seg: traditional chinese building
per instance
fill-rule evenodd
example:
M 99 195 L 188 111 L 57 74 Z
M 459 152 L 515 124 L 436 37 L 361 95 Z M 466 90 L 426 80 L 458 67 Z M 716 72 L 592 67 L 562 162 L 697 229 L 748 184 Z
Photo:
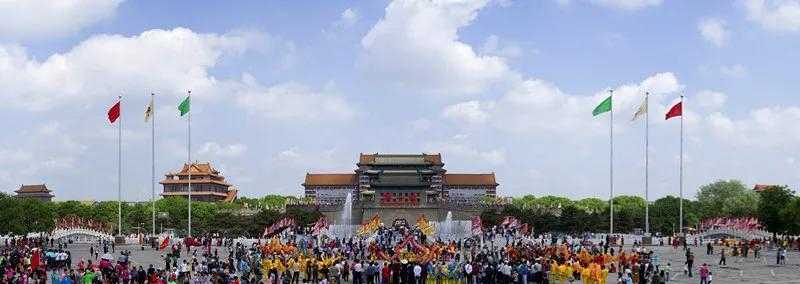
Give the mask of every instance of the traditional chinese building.
M 238 191 L 231 185 L 227 183 L 221 173 L 212 167 L 210 163 L 196 163 L 184 164 L 181 170 L 175 173 L 167 173 L 164 180 L 160 182 L 163 187 L 162 197 L 178 196 L 188 198 L 189 194 L 189 185 L 191 182 L 191 197 L 193 201 L 220 202 L 231 202 L 236 199 Z
M 51 191 L 47 188 L 45 184 L 39 184 L 35 185 L 21 185 L 20 188 L 15 191 L 16 197 L 21 198 L 31 198 L 40 200 L 46 202 L 50 202 L 54 196 Z
M 377 213 L 386 223 L 398 218 L 413 222 L 418 216 L 423 215 L 433 219 L 442 218 L 450 211 L 454 213 L 463 212 L 459 219 L 468 219 L 469 214 L 474 214 L 474 210 L 484 199 L 496 197 L 497 184 L 494 173 L 447 173 L 440 154 L 360 154 L 359 160 L 353 173 L 306 173 L 304 184 L 305 196 L 324 206 L 340 208 L 350 193 L 353 203 L 354 213 L 353 220 L 369 218 Z

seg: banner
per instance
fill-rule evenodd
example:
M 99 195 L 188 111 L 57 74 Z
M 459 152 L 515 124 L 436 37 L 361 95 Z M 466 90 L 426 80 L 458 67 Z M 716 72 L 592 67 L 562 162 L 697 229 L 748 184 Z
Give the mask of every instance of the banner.
M 426 219 L 424 215 L 422 215 L 418 218 L 417 223 L 417 225 L 420 230 L 424 235 L 429 236 L 433 235 L 435 231 L 434 227 L 430 225 L 429 221 Z
M 380 224 L 380 219 L 378 215 L 376 214 L 368 221 L 359 226 L 357 233 L 359 236 L 363 236 L 368 235 L 372 233 L 379 228 Z
M 293 219 L 286 217 L 268 227 L 266 227 L 264 232 L 262 236 L 269 236 L 273 234 L 277 233 L 288 227 L 296 225 L 295 224 L 295 223 L 294 219 Z
M 322 231 L 327 230 L 330 224 L 325 216 L 321 216 L 312 226 L 312 236 L 316 236 L 320 234 Z
M 474 235 L 478 235 L 482 233 L 482 221 L 478 215 L 477 215 L 472 218 L 472 232 Z

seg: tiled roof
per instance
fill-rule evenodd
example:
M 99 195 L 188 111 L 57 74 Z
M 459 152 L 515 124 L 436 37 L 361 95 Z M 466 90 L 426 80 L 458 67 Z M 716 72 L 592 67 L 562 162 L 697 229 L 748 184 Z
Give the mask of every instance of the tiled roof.
M 303 185 L 306 186 L 329 185 L 358 185 L 356 173 L 350 174 L 341 174 L 337 173 L 331 174 L 315 174 L 307 173 Z
M 420 154 L 381 154 L 377 153 L 373 154 L 365 154 L 361 153 L 359 159 L 359 164 L 375 164 L 384 161 L 398 160 L 399 161 L 414 159 L 414 158 L 419 159 L 425 163 L 433 165 L 443 165 L 442 161 L 441 154 L 428 154 L 424 153 Z
M 238 194 L 238 190 L 236 189 L 230 189 L 227 194 L 226 198 L 222 201 L 228 203 L 232 202 L 236 200 Z
M 774 185 L 758 184 L 756 184 L 753 189 L 754 191 L 759 192 L 763 191 Z
M 211 191 L 192 191 L 192 195 L 194 196 L 207 195 L 211 195 L 223 197 L 228 197 L 228 193 L 215 192 Z M 188 196 L 188 192 L 182 191 L 180 192 L 162 192 L 161 195 L 164 196 Z
M 219 175 L 220 172 L 213 168 L 210 164 L 210 162 L 204 163 L 198 163 L 197 162 L 190 164 L 184 164 L 180 171 L 178 173 L 174 173 L 174 175 L 190 175 L 188 174 L 197 175 Z
M 199 184 L 210 183 L 217 184 L 225 186 L 229 186 L 231 185 L 223 181 L 225 180 L 215 180 L 206 178 L 198 179 L 193 179 L 195 178 L 191 179 L 191 184 Z M 190 180 L 186 179 L 166 179 L 159 182 L 161 184 L 188 184 Z
M 38 184 L 36 185 L 21 185 L 19 189 L 14 192 L 19 193 L 38 193 L 45 192 L 49 193 L 50 191 L 46 186 L 45 184 Z
M 482 174 L 453 174 L 449 173 L 444 175 L 444 185 L 487 185 L 496 186 L 498 185 L 496 181 L 494 173 Z

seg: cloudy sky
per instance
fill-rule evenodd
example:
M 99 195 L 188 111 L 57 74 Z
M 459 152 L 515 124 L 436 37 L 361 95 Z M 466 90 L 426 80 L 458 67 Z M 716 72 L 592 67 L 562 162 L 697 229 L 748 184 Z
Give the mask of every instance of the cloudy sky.
M 21 184 L 46 183 L 60 199 L 116 199 L 117 129 L 106 120 L 106 110 L 123 94 L 123 195 L 126 200 L 144 200 L 150 197 L 150 127 L 143 122 L 143 111 L 151 92 L 156 93 L 156 171 L 160 179 L 164 172 L 176 169 L 186 160 L 186 120 L 179 117 L 176 107 L 188 89 L 193 92 L 192 159 L 212 162 L 246 197 L 274 193 L 299 195 L 305 172 L 352 171 L 359 152 L 421 153 L 441 152 L 450 172 L 496 172 L 503 195 L 552 194 L 573 197 L 608 196 L 608 116 L 593 118 L 590 111 L 611 89 L 615 89 L 615 188 L 620 194 L 642 194 L 644 186 L 644 121 L 629 122 L 645 91 L 651 93 L 651 197 L 678 194 L 679 120 L 663 121 L 663 112 L 683 93 L 686 97 L 686 193 L 692 197 L 698 186 L 719 179 L 737 178 L 747 183 L 786 184 L 800 188 L 800 102 L 796 66 L 800 59 L 800 0 L 685 1 L 655 0 L 435 0 L 325 1 L 249 1 L 219 4 L 193 1 L 63 0 L 4 0 L 0 2 L 0 115 L 5 133 L 0 140 L 0 189 L 10 193 Z

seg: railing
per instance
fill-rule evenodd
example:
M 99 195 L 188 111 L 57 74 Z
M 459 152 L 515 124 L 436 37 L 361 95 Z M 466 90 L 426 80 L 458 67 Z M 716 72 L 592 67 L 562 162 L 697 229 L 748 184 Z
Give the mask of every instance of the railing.
M 114 238 L 110 234 L 103 232 L 90 229 L 80 228 L 59 228 L 54 230 L 51 234 L 51 238 L 56 239 L 68 238 L 74 236 L 88 236 L 93 237 L 99 239 L 111 241 Z
M 705 237 L 709 236 L 720 235 L 727 235 L 747 240 L 750 240 L 760 238 L 767 238 L 771 237 L 771 233 L 766 231 L 760 230 L 747 230 L 725 229 L 714 229 L 710 230 L 707 230 L 701 233 L 701 236 Z

